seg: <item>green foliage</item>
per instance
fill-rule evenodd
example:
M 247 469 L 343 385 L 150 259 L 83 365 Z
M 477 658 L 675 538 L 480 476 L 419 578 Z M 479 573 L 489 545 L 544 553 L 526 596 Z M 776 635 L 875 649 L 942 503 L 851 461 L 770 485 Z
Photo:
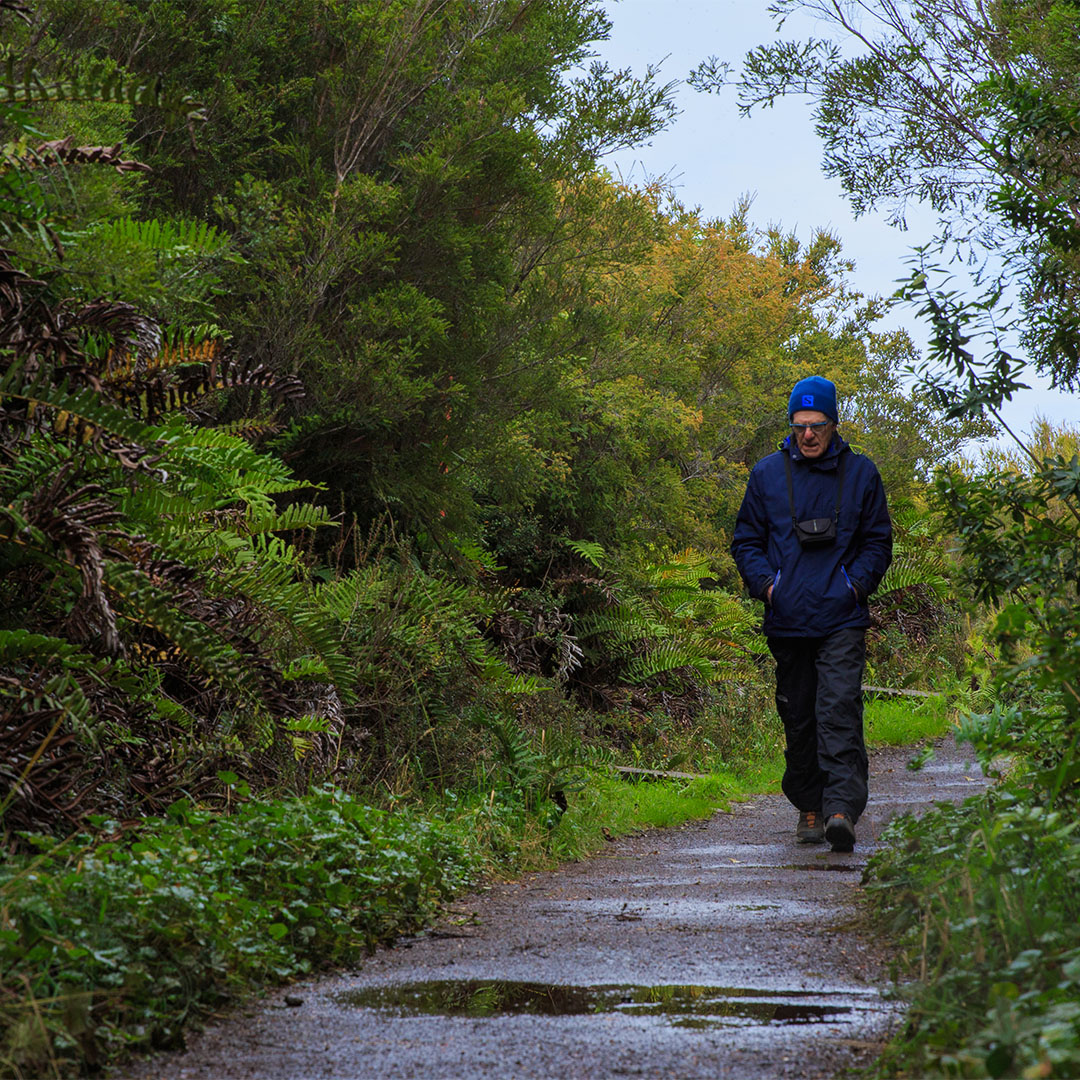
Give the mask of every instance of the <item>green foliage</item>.
M 540 693 L 547 686 L 543 679 L 513 670 L 482 633 L 482 626 L 501 610 L 503 601 L 495 594 L 426 573 L 400 547 L 395 554 L 385 550 L 357 569 L 316 587 L 313 606 L 327 619 L 347 667 L 343 678 L 334 681 L 347 689 L 354 706 L 350 713 L 351 739 L 364 758 L 351 754 L 338 763 L 343 775 L 362 770 L 371 776 L 402 774 L 401 783 L 407 788 L 412 781 L 448 786 L 472 774 L 470 717 L 476 707 L 489 708 L 497 715 L 511 708 L 514 700 Z
M 65 271 L 86 296 L 102 288 L 121 293 L 125 299 L 190 339 L 194 322 L 203 337 L 211 336 L 217 315 L 215 299 L 221 288 L 222 273 L 226 265 L 240 261 L 227 234 L 206 221 L 175 219 L 136 220 L 129 216 L 91 223 L 88 228 L 65 230 Z
M 622 662 L 621 679 L 632 684 L 651 683 L 677 689 L 688 680 L 706 685 L 718 682 L 749 654 L 763 654 L 764 647 L 757 632 L 757 615 L 740 601 L 726 593 L 701 587 L 702 581 L 710 576 L 711 560 L 700 552 L 687 551 L 666 563 L 635 567 L 631 578 L 624 581 L 617 603 L 579 617 L 574 624 L 586 650 Z
M 532 745 L 526 733 L 510 718 L 483 717 L 479 723 L 495 737 L 501 773 L 507 783 L 511 798 L 520 799 L 527 811 L 543 810 L 543 819 L 552 827 L 557 824 L 568 807 L 567 795 L 584 790 L 585 784 L 579 763 L 567 760 L 564 756 L 546 745 L 546 732 L 542 732 L 539 750 Z
M 1080 917 L 1075 882 L 1080 863 L 1074 808 L 1053 809 L 1030 798 L 1030 792 L 1011 785 L 988 796 L 969 800 L 961 807 L 940 805 L 918 818 L 899 818 L 886 833 L 887 846 L 870 860 L 868 889 L 878 915 L 903 947 L 903 974 L 918 977 L 907 986 L 910 1003 L 905 1030 L 882 1064 L 886 1075 L 946 1075 L 971 1077 L 1072 1076 L 1080 1066 L 1077 993 L 1080 976 Z
M 989 712 L 961 716 L 960 734 L 973 744 L 985 768 L 998 773 L 1005 755 L 1014 764 L 1007 786 L 962 810 L 941 810 L 897 829 L 898 847 L 882 857 L 880 907 L 904 932 L 920 977 L 906 1040 L 897 1049 L 898 1065 L 974 1076 L 1069 1075 L 1077 1066 L 1075 966 L 1080 944 L 1069 928 L 1076 925 L 1074 874 L 1077 852 L 1074 830 L 1080 767 L 1076 734 L 1080 720 L 1077 575 L 1080 544 L 1080 467 L 1070 431 L 1044 431 L 1037 445 L 985 455 L 983 471 L 957 466 L 939 471 L 933 496 L 959 555 L 957 579 L 967 594 L 990 606 L 996 704 Z M 919 296 L 934 333 L 927 384 L 954 416 L 985 409 L 994 415 L 1019 386 L 1025 363 L 1007 350 L 996 323 L 997 295 L 971 301 L 937 290 L 923 272 L 912 279 L 907 293 Z M 923 919 L 916 932 L 901 909 Z
M 986 768 L 995 768 L 1001 755 L 1011 755 L 1016 775 L 1003 792 L 967 809 L 965 821 L 948 818 L 948 811 L 920 823 L 933 850 L 928 859 L 920 844 L 889 854 L 889 874 L 902 881 L 913 874 L 927 949 L 919 962 L 926 977 L 903 1052 L 910 1060 L 963 1075 L 1067 1075 L 1076 1069 L 1075 994 L 1071 973 L 1079 945 L 1066 929 L 1076 924 L 1070 871 L 1077 858 L 1073 827 L 1080 770 L 1076 734 L 1080 720 L 1080 662 L 1077 582 L 1080 571 L 1080 464 L 1066 430 L 1059 444 L 1044 430 L 1040 446 L 1019 445 L 1021 453 L 988 455 L 983 471 L 957 466 L 938 471 L 933 497 L 959 556 L 957 579 L 967 594 L 990 606 L 994 652 L 993 687 L 999 702 L 991 711 L 962 718 L 961 731 L 974 745 Z M 971 301 L 942 289 L 924 264 L 905 290 L 918 299 L 934 330 L 925 384 L 953 416 L 986 411 L 1000 421 L 1000 406 L 1020 388 L 1025 362 L 1008 350 L 998 324 L 998 292 Z M 975 830 L 966 848 L 953 841 L 956 829 Z M 944 922 L 944 906 L 965 912 Z M 954 902 L 957 880 L 963 881 L 962 898 Z M 945 1001 L 972 1003 L 962 1009 Z
M 296 550 L 271 532 L 325 526 L 325 516 L 313 508 L 273 511 L 270 493 L 298 490 L 278 461 L 260 455 L 235 437 L 173 425 L 141 431 L 168 483 L 141 484 L 139 474 L 127 478 L 106 451 L 74 454 L 34 433 L 26 441 L 17 463 L 0 471 L 0 488 L 6 505 L 0 517 L 5 573 L 2 594 L 10 625 L 21 626 L 23 649 L 5 651 L 3 697 L 8 739 L 35 739 L 38 722 L 57 708 L 82 722 L 64 730 L 82 733 L 82 750 L 90 752 L 86 730 L 126 741 L 129 758 L 135 742 L 160 761 L 164 749 L 173 783 L 179 783 L 196 732 L 216 728 L 219 748 L 243 751 L 262 738 L 262 720 L 289 710 L 273 667 L 298 656 L 313 656 L 338 677 L 347 697 L 352 679 L 305 580 L 306 571 Z M 155 716 L 162 712 L 183 719 L 186 736 L 174 728 L 172 747 L 163 747 L 151 734 Z M 86 760 L 68 782 L 86 785 L 106 763 L 100 758 L 95 766 Z M 15 803 L 27 812 L 34 803 L 33 773 Z M 101 431 L 110 415 L 86 402 L 83 409 Z M 8 747 L 15 757 L 24 753 L 22 745 Z M 204 771 L 213 761 L 189 764 Z
M 1 58 L 5 68 L 0 80 L 0 118 L 9 140 L 0 146 L 0 234 L 10 240 L 24 237 L 49 252 L 59 251 L 54 212 L 63 200 L 57 198 L 53 173 L 67 180 L 69 171 L 85 165 L 108 166 L 121 174 L 148 171 L 146 163 L 124 157 L 124 145 L 77 145 L 73 136 L 43 140 L 37 118 L 42 112 L 55 111 L 58 103 L 75 103 L 80 106 L 121 105 L 128 109 L 147 110 L 179 122 L 193 123 L 203 118 L 201 105 L 191 97 L 165 88 L 158 77 L 151 84 L 127 77 L 111 63 L 71 64 L 70 68 L 50 76 L 41 74 L 33 57 L 20 57 L 10 43 Z M 16 7 L 15 12 L 29 22 L 28 9 Z
M 939 597 L 947 596 L 950 588 L 945 555 L 934 533 L 934 516 L 914 505 L 897 502 L 890 506 L 894 532 L 893 560 L 876 593 L 877 599 L 883 599 L 891 593 L 917 586 L 923 586 Z
M 122 1050 L 179 1045 L 184 1024 L 254 981 L 279 983 L 328 965 L 354 963 L 375 945 L 422 926 L 441 902 L 472 880 L 479 868 L 479 853 L 466 828 L 401 810 L 391 815 L 364 805 L 337 789 L 321 788 L 306 797 L 279 802 L 252 800 L 234 774 L 221 774 L 237 804 L 227 817 L 177 802 L 163 819 L 147 819 L 134 834 L 122 833 L 115 822 L 98 822 L 104 833 L 92 845 L 78 837 L 59 847 L 40 837 L 41 855 L 6 862 L 0 870 L 0 955 L 4 972 L 0 993 L 1 1058 L 19 1074 L 71 1073 L 76 1066 L 105 1062 Z
M 374 945 L 420 929 L 443 901 L 474 881 L 484 869 L 520 872 L 603 847 L 613 835 L 703 817 L 746 786 L 733 774 L 683 786 L 664 783 L 635 784 L 598 775 L 566 792 L 570 808 L 554 816 L 544 801 L 529 812 L 520 798 L 493 797 L 485 788 L 469 799 L 446 793 L 442 809 L 379 811 L 332 787 L 320 787 L 304 797 L 273 801 L 253 798 L 235 773 L 222 772 L 217 785 L 230 797 L 230 814 L 213 813 L 183 801 L 131 831 L 104 820 L 95 838 L 73 837 L 61 845 L 39 836 L 35 853 L 8 859 L 0 870 L 0 1052 L 7 1068 L 22 1075 L 71 1075 L 120 1060 L 131 1051 L 178 1046 L 186 1027 L 227 1000 L 242 996 L 252 982 L 283 983 L 329 966 L 357 963 Z M 532 757 L 519 749 L 513 755 L 519 763 Z
M 951 725 L 950 713 L 945 694 L 922 698 L 911 698 L 871 697 L 865 704 L 864 723 L 868 746 L 895 746 L 915 744 L 922 740 L 939 738 L 947 733 Z
M 286 449 L 300 475 L 333 485 L 365 527 L 389 508 L 413 530 L 474 536 L 473 472 L 480 459 L 496 483 L 514 483 L 512 450 L 521 433 L 520 410 L 528 396 L 515 374 L 543 350 L 551 297 L 533 295 L 526 281 L 542 267 L 578 259 L 575 228 L 560 211 L 560 188 L 588 175 L 604 150 L 652 135 L 671 114 L 668 90 L 649 72 L 642 79 L 595 64 L 581 75 L 573 71 L 610 25 L 593 0 L 564 3 L 427 4 L 366 2 L 341 6 L 298 0 L 272 5 L 244 4 L 226 16 L 212 3 L 184 4 L 158 0 L 140 9 L 118 7 L 89 20 L 76 4 L 53 0 L 45 25 L 58 52 L 105 54 L 149 71 L 164 69 L 205 98 L 208 119 L 195 160 L 179 134 L 166 131 L 149 159 L 156 171 L 145 180 L 149 201 L 185 218 L 222 220 L 242 261 L 225 265 L 217 311 L 239 347 L 303 377 L 310 396 Z
M 1022 317 L 1016 329 L 1037 368 L 1059 386 L 1076 389 L 1080 354 L 1075 227 L 1078 206 L 1075 177 L 1076 129 L 1075 81 L 1080 62 L 1075 46 L 1080 11 L 1072 0 L 1028 0 L 990 5 L 949 3 L 945 0 L 871 0 L 855 5 L 809 0 L 778 0 L 770 8 L 778 20 L 799 9 L 812 13 L 857 48 L 854 54 L 828 39 L 766 44 L 748 54 L 740 82 L 740 105 L 747 112 L 787 94 L 807 95 L 813 104 L 817 130 L 824 140 L 824 172 L 839 179 L 857 213 L 887 207 L 890 222 L 903 227 L 908 203 L 921 201 L 937 211 L 942 225 L 937 242 L 944 251 L 964 250 L 979 264 L 989 255 L 992 265 L 977 276 L 999 297 L 1006 282 L 1019 292 Z M 704 66 L 696 78 L 702 89 L 719 89 L 721 82 Z
M 349 680 L 307 585 L 307 569 L 298 551 L 275 532 L 298 533 L 330 524 L 325 512 L 299 505 L 279 509 L 275 500 L 304 490 L 281 461 L 224 432 L 194 428 L 178 415 L 225 386 L 275 391 L 287 385 L 259 369 L 217 360 L 216 347 L 181 347 L 139 357 L 155 326 L 124 304 L 58 305 L 6 259 L 0 264 L 8 280 L 0 322 L 0 560 L 4 573 L 0 593 L 8 625 L 20 647 L 6 649 L 0 672 L 0 705 L 7 772 L 3 799 L 5 832 L 34 825 L 70 828 L 94 805 L 87 792 L 113 808 L 148 799 L 151 806 L 164 806 L 185 781 L 199 788 L 221 755 L 269 751 L 276 723 L 290 714 L 311 712 L 284 692 L 278 666 L 298 655 L 313 655 L 340 677 L 348 698 Z M 153 782 L 129 787 L 127 780 L 153 760 Z M 214 732 L 213 754 L 200 761 L 201 739 Z

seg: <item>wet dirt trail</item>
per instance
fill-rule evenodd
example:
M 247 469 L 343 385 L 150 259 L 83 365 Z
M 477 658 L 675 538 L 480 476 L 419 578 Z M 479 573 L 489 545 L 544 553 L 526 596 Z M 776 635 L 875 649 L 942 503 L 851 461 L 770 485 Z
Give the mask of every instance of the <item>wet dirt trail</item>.
M 831 853 L 826 846 L 794 844 L 795 813 L 780 795 L 762 796 L 703 822 L 616 841 L 597 857 L 458 900 L 435 929 L 378 952 L 357 971 L 291 987 L 193 1037 L 184 1053 L 157 1056 L 127 1074 L 133 1080 L 294 1080 L 298 1078 L 599 1078 L 604 1077 L 741 1078 L 829 1078 L 872 1061 L 898 1021 L 897 1007 L 884 997 L 883 949 L 853 926 L 861 875 L 883 825 L 899 812 L 966 797 L 984 782 L 976 766 L 949 739 L 920 772 L 906 769 L 911 750 L 886 750 L 871 755 L 871 798 L 852 854 Z

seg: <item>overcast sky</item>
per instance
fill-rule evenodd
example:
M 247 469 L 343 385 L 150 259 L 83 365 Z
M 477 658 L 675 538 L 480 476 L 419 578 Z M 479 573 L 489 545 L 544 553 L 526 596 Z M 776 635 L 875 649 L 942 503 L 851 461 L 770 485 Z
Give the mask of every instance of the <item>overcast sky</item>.
M 907 233 L 886 225 L 883 216 L 869 215 L 854 220 L 838 181 L 825 179 L 820 170 L 821 144 L 814 132 L 809 103 L 804 99 L 789 99 L 745 119 L 737 113 L 735 89 L 719 94 L 702 94 L 683 84 L 676 90 L 681 115 L 647 147 L 614 155 L 605 164 L 631 182 L 665 174 L 684 204 L 701 207 L 707 216 L 727 216 L 742 194 L 752 195 L 751 221 L 758 225 L 778 224 L 807 241 L 817 227 L 827 228 L 841 237 L 845 253 L 857 263 L 853 283 L 866 294 L 889 295 L 905 272 L 904 258 L 933 235 L 933 216 L 917 210 L 910 214 Z M 606 6 L 613 25 L 610 41 L 598 45 L 599 56 L 618 68 L 629 67 L 641 75 L 649 63 L 661 65 L 661 81 L 683 80 L 698 63 L 713 54 L 738 69 L 747 51 L 777 36 L 763 0 L 613 0 Z M 1019 395 L 1006 409 L 1005 418 L 1016 430 L 1027 430 L 1036 411 L 1054 421 L 1080 422 L 1080 398 L 1037 388 Z M 824 37 L 828 32 L 826 25 L 793 17 L 784 25 L 783 38 Z M 898 308 L 883 326 L 906 326 L 917 343 L 924 343 L 928 334 L 908 308 Z

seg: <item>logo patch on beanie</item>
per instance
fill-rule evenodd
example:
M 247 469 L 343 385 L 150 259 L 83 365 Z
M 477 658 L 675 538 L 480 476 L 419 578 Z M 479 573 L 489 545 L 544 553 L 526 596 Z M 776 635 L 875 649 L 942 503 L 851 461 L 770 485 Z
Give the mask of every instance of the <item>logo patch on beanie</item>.
M 813 408 L 814 404 L 814 395 L 810 394 L 804 394 L 802 397 L 802 406 L 805 408 Z

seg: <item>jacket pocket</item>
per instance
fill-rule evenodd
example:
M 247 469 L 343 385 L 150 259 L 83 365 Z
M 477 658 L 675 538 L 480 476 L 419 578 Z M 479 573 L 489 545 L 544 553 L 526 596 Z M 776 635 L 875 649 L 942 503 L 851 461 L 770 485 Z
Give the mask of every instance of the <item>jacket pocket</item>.
M 772 593 L 767 604 L 775 610 L 777 602 L 778 592 L 781 579 L 781 570 L 778 568 L 772 582 Z
M 766 624 L 768 628 L 789 628 L 790 621 L 789 586 L 798 582 L 793 579 L 790 583 L 779 568 L 774 578 L 771 599 L 765 610 Z
M 858 593 L 849 576 L 845 566 L 841 564 L 840 568 L 850 594 L 856 607 L 860 607 L 860 602 Z

